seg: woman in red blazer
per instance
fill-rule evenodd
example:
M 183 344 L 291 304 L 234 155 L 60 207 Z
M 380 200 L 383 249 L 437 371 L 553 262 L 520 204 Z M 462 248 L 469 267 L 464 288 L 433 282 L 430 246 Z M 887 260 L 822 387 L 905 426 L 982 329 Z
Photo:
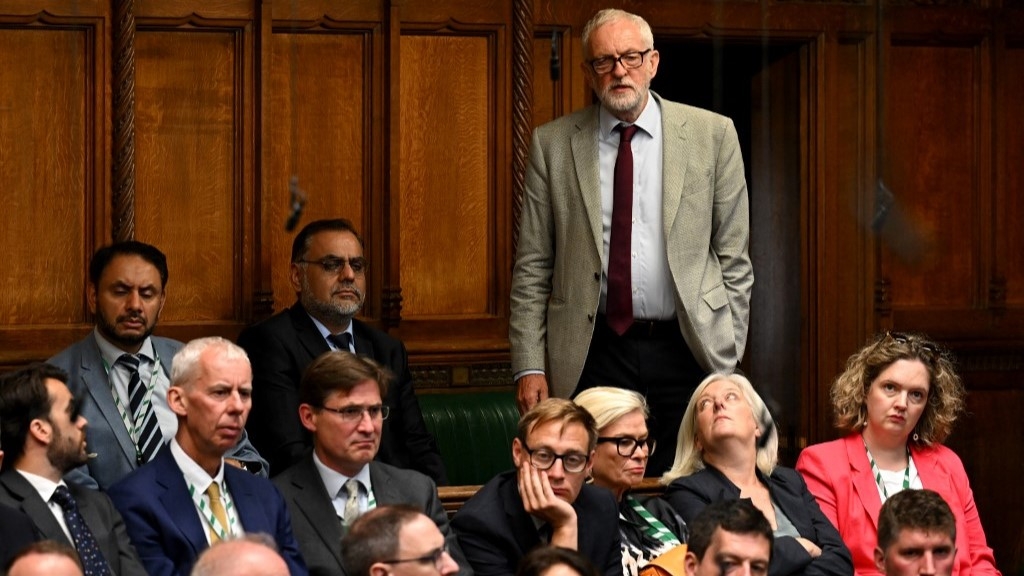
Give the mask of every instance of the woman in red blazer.
M 884 499 L 905 488 L 934 490 L 946 500 L 956 517 L 956 558 L 954 576 L 998 575 L 991 549 L 988 545 L 963 465 L 956 454 L 939 443 L 946 438 L 963 407 L 963 388 L 949 355 L 921 336 L 886 333 L 852 356 L 832 387 L 831 394 L 837 427 L 848 434 L 843 438 L 803 449 L 796 465 L 826 516 L 835 524 L 853 557 L 855 573 L 859 576 L 880 574 L 874 562 L 879 512 Z

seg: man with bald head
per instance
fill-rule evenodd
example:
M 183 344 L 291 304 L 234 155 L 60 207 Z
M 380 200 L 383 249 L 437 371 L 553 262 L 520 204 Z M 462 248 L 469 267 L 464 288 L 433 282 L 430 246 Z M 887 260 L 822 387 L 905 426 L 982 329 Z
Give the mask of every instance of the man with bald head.
M 262 533 L 255 533 L 239 538 L 219 542 L 206 550 L 201 555 L 189 576 L 289 576 L 288 566 L 278 552 L 273 539 Z
M 212 543 L 251 532 L 264 532 L 271 535 L 287 561 L 291 574 L 307 574 L 306 568 L 293 536 L 287 508 L 280 494 L 270 481 L 225 464 L 224 457 L 242 435 L 251 404 L 252 370 L 244 350 L 224 338 L 210 337 L 188 342 L 174 358 L 166 401 L 178 420 L 176 435 L 153 459 L 110 489 L 110 496 L 124 517 L 132 540 L 150 576 L 188 574 L 201 551 Z

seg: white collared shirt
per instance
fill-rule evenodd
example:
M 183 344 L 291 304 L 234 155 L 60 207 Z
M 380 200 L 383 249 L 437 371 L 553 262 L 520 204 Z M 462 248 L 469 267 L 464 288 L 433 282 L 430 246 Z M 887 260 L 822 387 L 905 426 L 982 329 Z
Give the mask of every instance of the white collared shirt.
M 631 258 L 632 297 L 634 318 L 648 320 L 669 320 L 676 316 L 674 284 L 668 264 L 667 249 L 663 219 L 663 132 L 661 106 L 650 93 L 646 106 L 634 124 L 639 128 L 630 143 L 633 154 L 633 192 Z M 603 312 L 606 308 L 608 268 L 614 189 L 614 171 L 621 134 L 614 129 L 622 122 L 601 105 L 598 140 L 599 154 L 603 237 L 601 294 L 599 309 Z M 685 157 L 671 160 L 685 163 Z
M 74 542 L 66 523 L 64 516 L 63 508 L 58 504 L 51 500 L 58 486 L 67 486 L 63 479 L 56 483 L 47 478 L 37 475 L 15 468 L 32 486 L 46 504 L 70 542 Z
M 153 384 L 152 403 L 164 442 L 175 436 L 177 429 L 177 418 L 168 405 L 166 396 L 170 383 L 157 354 L 151 338 L 147 337 L 137 355 L 140 360 L 139 373 L 143 383 L 148 386 Z M 116 362 L 125 352 L 108 341 L 99 333 L 98 329 L 94 329 L 93 334 L 100 351 L 112 393 L 116 395 L 116 402 L 125 407 L 129 406 L 128 386 L 130 377 L 128 368 Z
M 338 350 L 338 347 L 330 340 L 326 338 L 332 334 L 322 323 L 311 315 L 309 316 L 325 341 L 332 350 Z M 346 329 L 338 334 L 345 333 L 349 334 L 351 338 L 350 342 L 351 342 L 348 352 L 355 353 L 354 344 L 355 340 L 352 328 L 352 322 L 350 321 Z
M 319 473 L 328 495 L 330 496 L 338 518 L 343 518 L 347 496 L 343 486 L 349 479 L 354 478 L 359 481 L 361 487 L 358 498 L 358 502 L 360 514 L 367 512 L 369 495 L 373 491 L 369 471 L 369 465 L 364 465 L 360 471 L 354 476 L 350 477 L 338 472 L 324 464 L 314 450 L 313 455 L 314 464 Z
M 186 485 L 193 489 L 195 495 L 201 495 L 201 498 L 192 496 L 196 512 L 204 529 L 204 534 L 210 543 L 209 523 L 199 504 L 200 500 L 209 508 L 209 498 L 205 492 L 212 483 L 216 482 L 220 488 L 221 502 L 227 515 L 229 526 L 224 529 L 237 537 L 244 534 L 244 530 L 238 518 L 229 489 L 224 479 L 224 468 L 225 464 L 222 458 L 216 475 L 212 477 L 188 455 L 184 451 L 175 438 L 170 440 L 170 451 L 183 475 Z

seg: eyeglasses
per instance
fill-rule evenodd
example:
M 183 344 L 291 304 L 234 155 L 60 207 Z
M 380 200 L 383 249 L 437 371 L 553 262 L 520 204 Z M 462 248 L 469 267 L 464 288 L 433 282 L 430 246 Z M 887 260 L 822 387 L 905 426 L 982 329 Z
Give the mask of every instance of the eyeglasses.
M 296 261 L 296 263 L 317 265 L 327 273 L 336 273 L 343 269 L 346 264 L 350 267 L 355 275 L 360 275 L 364 273 L 368 264 L 365 258 L 361 257 L 345 258 L 333 257 L 329 256 L 316 260 L 309 260 L 301 259 Z
M 628 436 L 623 436 L 619 437 L 598 437 L 597 443 L 615 443 L 619 455 L 627 458 L 632 457 L 635 452 L 639 447 L 644 446 L 649 456 L 654 454 L 656 446 L 656 440 L 650 437 L 639 439 Z
M 320 408 L 340 415 L 343 421 L 352 423 L 361 421 L 364 413 L 368 415 L 372 421 L 379 419 L 383 420 L 388 418 L 389 412 L 389 406 L 380 404 L 366 406 L 358 405 L 354 405 L 337 408 L 322 406 Z
M 413 562 L 424 564 L 433 563 L 434 567 L 440 572 L 443 570 L 444 558 L 444 554 L 449 553 L 449 548 L 447 542 L 445 544 L 423 556 L 414 558 L 404 559 L 396 559 L 382 560 L 381 562 L 385 564 L 395 564 Z
M 522 443 L 530 458 L 530 462 L 533 467 L 539 470 L 548 470 L 553 466 L 556 460 L 562 460 L 564 470 L 568 473 L 578 473 L 584 470 L 589 460 L 589 455 L 578 452 L 570 452 L 563 454 L 558 454 L 545 448 L 531 449 L 524 440 Z
M 899 332 L 886 331 L 886 336 L 879 341 L 879 345 L 889 341 L 909 347 L 910 351 L 929 363 L 933 363 L 942 353 L 941 349 L 933 343 L 925 341 L 918 337 Z
M 641 52 L 629 52 L 617 57 L 608 56 L 591 60 L 588 62 L 593 71 L 597 74 L 605 74 L 612 71 L 619 62 L 626 69 L 634 69 L 638 68 L 642 65 L 645 56 L 654 49 L 648 49 Z

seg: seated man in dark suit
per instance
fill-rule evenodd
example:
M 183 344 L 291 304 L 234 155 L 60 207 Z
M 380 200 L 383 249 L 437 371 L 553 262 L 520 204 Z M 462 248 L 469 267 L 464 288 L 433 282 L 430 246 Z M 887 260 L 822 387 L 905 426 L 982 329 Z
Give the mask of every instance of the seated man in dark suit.
M 195 340 L 184 346 L 174 358 L 167 400 L 178 421 L 176 436 L 150 461 L 110 488 L 109 495 L 125 519 L 132 540 L 146 569 L 151 576 L 187 575 L 201 552 L 211 543 L 249 532 L 265 532 L 273 537 L 293 576 L 308 573 L 292 534 L 289 515 L 282 497 L 269 481 L 224 463 L 224 455 L 241 438 L 251 402 L 252 373 L 245 351 L 219 336 Z
M 146 574 L 129 539 L 124 522 L 106 495 L 94 490 L 65 483 L 62 477 L 68 470 L 84 463 L 88 457 L 86 449 L 86 420 L 78 412 L 78 405 L 65 383 L 67 376 L 62 370 L 47 364 L 35 364 L 0 377 L 0 438 L 8 452 L 0 479 L 0 503 L 20 510 L 30 517 L 37 531 L 43 538 L 73 545 L 80 555 L 86 575 Z
M 459 572 L 460 566 L 450 554 L 448 543 L 433 522 L 413 507 L 404 505 L 379 507 L 358 518 L 342 541 L 342 554 L 350 576 L 419 576 L 425 574 L 436 574 L 440 576 L 451 576 Z
M 34 525 L 28 516 L 15 508 L 0 504 L 0 566 L 4 566 L 23 548 L 35 542 L 37 538 Z M 2 462 L 2 451 L 0 451 L 0 462 Z
M 373 461 L 380 443 L 382 426 L 392 413 L 382 400 L 386 396 L 391 377 L 388 371 L 372 360 L 341 351 L 332 351 L 319 356 L 307 369 L 300 384 L 298 417 L 313 438 L 313 450 L 295 465 L 273 478 L 290 508 L 294 532 L 311 574 L 327 576 L 345 573 L 340 546 L 344 526 L 349 526 L 360 513 L 377 506 L 407 504 L 428 515 L 444 536 L 452 556 L 465 565 L 432 480 L 424 474 Z
M 88 302 L 95 319 L 95 329 L 48 361 L 69 373 L 68 386 L 81 405 L 82 414 L 89 422 L 89 451 L 94 455 L 87 464 L 68 473 L 68 481 L 105 490 L 142 464 L 151 460 L 163 444 L 176 433 L 177 420 L 165 402 L 172 358 L 182 345 L 179 341 L 152 335 L 165 302 L 168 268 L 165 255 L 154 246 L 136 241 L 125 241 L 102 247 L 91 258 L 89 270 Z M 228 462 L 267 477 L 266 465 L 245 437 L 228 454 Z
M 363 304 L 366 290 L 366 261 L 361 240 L 350 222 L 338 219 L 315 221 L 304 227 L 293 241 L 291 264 L 291 282 L 299 301 L 290 308 L 242 332 L 237 342 L 249 353 L 255 375 L 252 412 L 248 428 L 253 444 L 270 463 L 271 475 L 275 475 L 300 460 L 311 444 L 310 436 L 298 420 L 298 387 L 303 372 L 314 359 L 327 351 L 340 349 L 369 357 L 390 369 L 396 376 L 385 400 L 392 413 L 384 423 L 377 460 L 403 468 L 415 469 L 431 477 L 439 484 L 447 484 L 444 466 L 433 437 L 427 430 L 412 386 L 406 351 L 401 342 L 355 319 Z
M 569 400 L 550 398 L 540 402 L 520 418 L 517 435 L 512 444 L 512 454 L 516 469 L 499 475 L 487 483 L 461 508 L 451 522 L 462 550 L 477 576 L 510 576 L 516 573 L 518 561 L 534 547 L 545 543 L 578 551 L 607 576 L 622 575 L 617 503 L 609 490 L 583 484 L 590 470 L 597 439 L 597 429 L 593 416 Z

